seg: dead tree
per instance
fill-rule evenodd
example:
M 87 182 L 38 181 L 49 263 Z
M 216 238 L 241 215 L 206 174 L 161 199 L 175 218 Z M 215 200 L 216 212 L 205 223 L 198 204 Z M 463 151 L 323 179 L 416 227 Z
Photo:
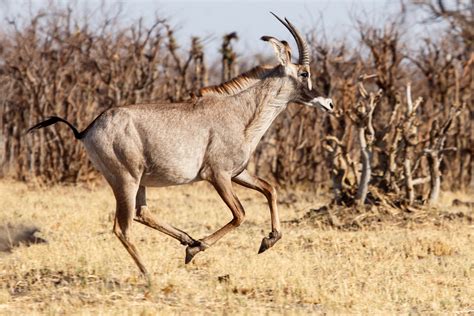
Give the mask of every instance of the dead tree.
M 401 106 L 401 100 L 397 94 L 396 103 L 393 109 L 388 123 L 385 128 L 385 135 L 382 140 L 387 142 L 386 149 L 388 158 L 383 175 L 383 178 L 380 184 L 381 188 L 386 192 L 393 192 L 397 195 L 399 194 L 400 190 L 398 183 L 399 175 L 398 177 L 397 171 L 398 167 L 397 163 L 397 159 L 399 151 L 399 145 L 402 138 L 401 135 L 401 129 L 397 127 L 399 119 L 399 110 Z
M 232 40 L 239 40 L 236 32 L 231 33 L 227 34 L 223 37 L 223 41 L 221 49 L 222 59 L 222 81 L 224 82 L 229 80 L 235 76 L 237 72 L 236 65 L 237 54 L 235 52 L 231 44 Z
M 373 150 L 372 149 L 375 133 L 372 121 L 374 111 L 382 95 L 382 90 L 380 90 L 376 93 L 368 93 L 361 80 L 359 83 L 359 92 L 361 96 L 361 100 L 359 101 L 351 118 L 353 122 L 357 127 L 359 144 L 360 144 L 360 154 L 362 167 L 360 179 L 355 199 L 357 205 L 362 205 L 365 203 L 369 189 L 369 185 L 371 178 L 372 168 L 371 164 Z
M 412 0 L 411 2 L 416 6 L 420 7 L 426 11 L 430 15 L 426 22 L 437 22 L 442 21 L 450 24 L 449 32 L 455 37 L 462 40 L 466 46 L 465 52 L 472 52 L 474 48 L 474 29 L 472 24 L 474 13 L 473 4 L 471 0 L 463 1 L 451 1 L 450 5 L 446 6 L 447 0 Z
M 397 88 L 397 82 L 400 78 L 400 64 L 404 57 L 401 52 L 402 48 L 400 39 L 399 22 L 395 20 L 389 23 L 382 29 L 378 29 L 374 27 L 367 25 L 358 20 L 358 29 L 362 42 L 370 51 L 370 59 L 372 63 L 372 68 L 376 74 L 375 78 L 375 82 L 379 89 L 383 90 L 384 94 L 388 101 L 389 105 L 394 105 Z
M 408 83 L 406 88 L 407 102 L 407 107 L 404 119 L 400 127 L 403 141 L 403 172 L 405 179 L 404 183 L 405 183 L 406 196 L 408 205 L 413 204 L 415 197 L 414 182 L 412 172 L 412 164 L 415 158 L 415 148 L 418 144 L 418 129 L 415 121 L 417 110 L 423 100 L 420 96 L 416 101 L 414 105 L 412 101 L 411 88 L 411 83 Z
M 345 144 L 335 136 L 327 136 L 324 140 L 324 149 L 329 153 L 330 161 L 330 170 L 332 181 L 332 188 L 334 196 L 333 202 L 337 205 L 351 205 L 354 200 L 354 192 L 357 185 L 357 175 L 355 162 L 350 157 Z
M 430 192 L 428 200 L 429 205 L 437 202 L 439 196 L 441 185 L 441 164 L 444 152 L 456 150 L 454 147 L 445 148 L 445 144 L 449 129 L 454 118 L 459 115 L 460 111 L 459 107 L 451 107 L 450 115 L 443 124 L 439 124 L 438 120 L 434 120 L 432 126 L 431 126 L 429 146 L 423 151 L 426 153 L 428 160 L 430 172 Z
M 192 90 L 195 94 L 203 87 L 208 85 L 207 70 L 206 65 L 204 61 L 204 56 L 203 47 L 201 41 L 199 37 L 193 37 L 192 40 L 190 55 L 192 58 L 194 65 L 194 73 L 192 82 L 193 82 Z

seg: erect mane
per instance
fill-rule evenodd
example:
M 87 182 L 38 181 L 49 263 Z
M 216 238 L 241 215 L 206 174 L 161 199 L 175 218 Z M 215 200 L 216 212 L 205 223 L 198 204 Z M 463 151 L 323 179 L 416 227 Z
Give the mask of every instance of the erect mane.
M 274 68 L 265 64 L 264 66 L 257 66 L 247 71 L 228 81 L 221 84 L 205 87 L 200 89 L 199 93 L 201 96 L 210 95 L 234 95 L 250 87 L 269 74 Z

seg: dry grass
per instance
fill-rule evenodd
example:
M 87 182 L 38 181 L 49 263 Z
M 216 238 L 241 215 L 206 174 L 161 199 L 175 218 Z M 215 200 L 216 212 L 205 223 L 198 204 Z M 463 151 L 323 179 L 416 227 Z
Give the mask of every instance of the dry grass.
M 390 225 L 378 229 L 344 232 L 331 229 L 317 229 L 312 223 L 284 224 L 284 238 L 272 249 L 261 255 L 256 254 L 262 237 L 269 232 L 269 215 L 264 198 L 256 193 L 239 188 L 238 194 L 247 210 L 247 221 L 215 246 L 198 255 L 190 265 L 184 265 L 184 247 L 174 240 L 139 224 L 134 225 L 134 238 L 153 279 L 153 287 L 149 290 L 126 251 L 111 232 L 114 203 L 111 192 L 105 185 L 91 188 L 78 187 L 28 188 L 24 183 L 0 182 L 1 209 L 0 222 L 34 224 L 42 230 L 39 236 L 48 240 L 48 244 L 18 247 L 10 254 L 0 255 L 0 313 L 30 314 L 39 313 L 123 314 L 188 313 L 197 314 L 220 313 L 254 314 L 267 313 L 303 314 L 323 312 L 336 313 L 400 313 L 474 311 L 474 233 L 472 225 L 456 221 L 406 228 Z M 149 207 L 160 217 L 198 238 L 210 233 L 230 219 L 230 213 L 214 192 L 205 183 L 189 186 L 149 190 Z M 280 204 L 281 218 L 288 221 L 303 217 L 310 208 L 320 205 L 324 198 L 306 193 L 297 193 L 296 202 Z M 459 207 L 449 210 L 473 215 L 473 208 Z M 448 205 L 459 194 L 443 196 L 442 205 Z

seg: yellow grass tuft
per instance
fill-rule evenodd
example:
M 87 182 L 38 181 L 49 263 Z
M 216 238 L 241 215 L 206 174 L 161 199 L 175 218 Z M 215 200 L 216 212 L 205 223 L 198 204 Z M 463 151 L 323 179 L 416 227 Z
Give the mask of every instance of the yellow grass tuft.
M 24 183 L 0 182 L 0 221 L 38 226 L 41 231 L 38 235 L 49 243 L 15 248 L 12 253 L 0 255 L 0 313 L 95 314 L 134 314 L 153 315 L 157 313 L 228 313 L 249 314 L 272 313 L 298 314 L 317 313 L 429 313 L 464 312 L 474 309 L 474 233 L 472 227 L 463 222 L 449 222 L 442 226 L 428 225 L 405 228 L 387 225 L 381 229 L 344 232 L 330 229 L 318 229 L 310 223 L 290 224 L 291 220 L 303 217 L 311 207 L 321 206 L 324 197 L 298 192 L 281 194 L 281 201 L 292 201 L 280 205 L 281 218 L 285 221 L 282 240 L 264 254 L 256 255 L 261 240 L 270 230 L 269 212 L 264 197 L 257 193 L 239 187 L 237 192 L 247 212 L 247 221 L 213 247 L 198 255 L 190 265 L 184 265 L 184 248 L 177 241 L 137 223 L 133 227 L 133 238 L 152 276 L 152 288 L 148 287 L 128 254 L 111 231 L 114 208 L 113 194 L 106 185 L 79 187 L 28 188 Z M 225 205 L 206 183 L 195 185 L 149 190 L 149 207 L 157 216 L 197 238 L 208 235 L 232 218 Z M 462 211 L 471 216 L 474 210 L 463 207 Z

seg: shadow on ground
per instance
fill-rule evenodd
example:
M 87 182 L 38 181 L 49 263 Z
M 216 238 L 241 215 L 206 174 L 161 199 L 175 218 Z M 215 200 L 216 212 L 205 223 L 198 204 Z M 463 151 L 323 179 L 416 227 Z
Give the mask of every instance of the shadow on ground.
M 18 246 L 21 244 L 28 246 L 33 244 L 46 243 L 46 240 L 35 235 L 39 230 L 36 226 L 20 224 L 13 224 L 9 223 L 0 226 L 0 252 L 10 252 L 13 248 Z

